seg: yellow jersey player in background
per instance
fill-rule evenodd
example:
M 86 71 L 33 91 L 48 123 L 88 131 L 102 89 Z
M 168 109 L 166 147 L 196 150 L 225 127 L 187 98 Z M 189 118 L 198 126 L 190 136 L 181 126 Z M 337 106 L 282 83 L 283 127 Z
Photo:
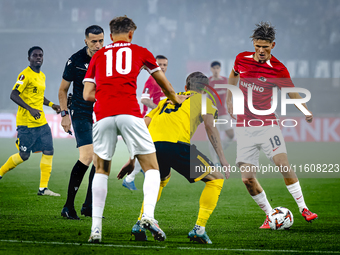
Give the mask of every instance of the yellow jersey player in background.
M 185 96 L 190 96 L 180 105 L 171 103 L 166 99 L 160 102 L 157 107 L 153 110 L 145 117 L 145 121 L 148 127 L 156 148 L 156 154 L 160 170 L 161 178 L 158 200 L 159 200 L 163 189 L 169 182 L 172 168 L 185 177 L 191 184 L 201 180 L 206 183 L 199 202 L 200 206 L 198 216 L 195 227 L 189 232 L 188 236 L 192 241 L 196 241 L 200 243 L 212 243 L 205 230 L 206 223 L 216 206 L 224 182 L 224 178 L 221 172 L 215 171 L 211 171 L 214 164 L 193 145 L 189 143 L 199 124 L 204 123 L 206 131 L 210 141 L 214 148 L 224 169 L 228 169 L 229 165 L 223 153 L 222 147 L 218 130 L 214 125 L 214 118 L 217 118 L 217 109 L 208 98 L 206 102 L 207 112 L 203 115 L 201 111 L 202 94 L 206 84 L 210 84 L 208 78 L 200 72 L 194 72 L 187 77 L 185 91 L 179 94 Z M 136 240 L 147 240 L 146 234 L 146 230 L 140 226 L 140 221 L 143 211 L 143 206 L 137 222 L 133 227 L 131 233 L 135 236 Z M 131 172 L 134 166 L 134 160 L 130 160 L 122 169 L 118 175 L 119 180 L 127 173 Z M 229 178 L 229 170 L 226 174 L 226 178 Z
M 53 143 L 51 131 L 44 114 L 43 109 L 43 105 L 49 106 L 58 113 L 61 111 L 59 105 L 54 104 L 44 97 L 45 85 L 45 77 L 44 73 L 40 71 L 43 61 L 43 52 L 42 48 L 38 46 L 34 46 L 28 50 L 28 60 L 31 64 L 20 73 L 11 93 L 11 98 L 18 106 L 16 121 L 17 129 L 17 139 L 16 144 L 19 152 L 9 157 L 7 161 L 0 169 L 0 179 L 10 170 L 27 160 L 30 156 L 30 152 L 42 152 L 42 156 L 40 164 L 41 174 L 39 190 L 38 195 L 60 196 L 60 194 L 55 193 L 48 189 L 48 184 L 50 177 L 52 168 L 53 148 Z

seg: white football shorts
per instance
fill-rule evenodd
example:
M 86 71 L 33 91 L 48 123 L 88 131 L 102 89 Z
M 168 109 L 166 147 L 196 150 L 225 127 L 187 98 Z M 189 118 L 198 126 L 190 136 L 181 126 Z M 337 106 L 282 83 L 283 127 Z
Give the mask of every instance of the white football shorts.
M 111 160 L 116 148 L 117 138 L 118 135 L 121 135 L 123 139 L 127 146 L 131 159 L 133 159 L 135 155 L 139 155 L 150 154 L 156 151 L 155 147 L 150 134 L 146 125 L 143 118 L 139 118 L 131 115 L 117 115 L 104 118 L 94 123 L 93 128 L 93 143 L 94 153 L 104 160 Z
M 251 164 L 258 167 L 259 165 L 259 160 L 260 150 L 262 149 L 266 156 L 273 164 L 273 157 L 278 154 L 283 153 L 287 153 L 285 142 L 280 128 L 276 125 L 273 126 L 253 127 L 236 127 L 237 149 L 237 153 L 236 164 L 239 168 L 239 163 L 244 163 Z

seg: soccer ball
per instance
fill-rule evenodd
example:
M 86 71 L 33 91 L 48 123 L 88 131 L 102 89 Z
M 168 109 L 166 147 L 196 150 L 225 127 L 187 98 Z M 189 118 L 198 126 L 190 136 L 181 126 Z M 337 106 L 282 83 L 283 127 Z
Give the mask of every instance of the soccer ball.
M 272 210 L 268 216 L 269 222 L 269 226 L 274 230 L 281 230 L 288 229 L 292 226 L 294 221 L 293 219 L 293 215 L 290 210 L 284 207 L 277 207 L 273 209 Z

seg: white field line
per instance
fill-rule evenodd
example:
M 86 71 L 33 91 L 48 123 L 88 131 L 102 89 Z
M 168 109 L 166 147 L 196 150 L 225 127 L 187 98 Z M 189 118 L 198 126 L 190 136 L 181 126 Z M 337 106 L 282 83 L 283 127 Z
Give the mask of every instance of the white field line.
M 281 250 L 259 249 L 243 249 L 221 248 L 198 247 L 170 247 L 169 249 L 190 250 L 196 250 L 205 251 L 203 250 L 212 251 L 224 251 L 247 252 L 270 252 L 277 253 L 275 252 L 288 253 L 296 253 L 313 254 L 317 253 L 336 254 L 340 254 L 340 251 L 334 251 L 302 250 Z M 0 242 L 13 243 L 33 244 L 54 245 L 61 245 L 84 246 L 88 246 L 105 247 L 128 248 L 154 249 L 167 249 L 168 247 L 162 246 L 152 246 L 130 245 L 105 244 L 100 244 L 78 243 L 52 242 L 28 241 L 12 240 L 0 240 Z

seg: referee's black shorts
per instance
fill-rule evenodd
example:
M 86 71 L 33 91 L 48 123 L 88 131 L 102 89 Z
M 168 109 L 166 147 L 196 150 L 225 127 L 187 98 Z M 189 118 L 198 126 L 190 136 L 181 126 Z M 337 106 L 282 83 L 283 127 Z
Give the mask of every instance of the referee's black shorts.
M 161 178 L 163 179 L 170 174 L 171 167 L 187 179 L 191 183 L 198 181 L 202 179 L 209 174 L 211 169 L 210 166 L 214 166 L 213 162 L 212 162 L 193 145 L 188 144 L 179 142 L 178 143 L 164 142 L 155 142 L 156 154 L 159 166 Z M 206 169 L 206 171 L 202 171 L 202 169 Z
M 91 144 L 93 143 L 92 134 L 93 121 L 92 116 L 91 114 L 83 113 L 76 110 L 71 110 L 71 116 L 72 124 L 77 144 L 77 148 L 86 145 Z

